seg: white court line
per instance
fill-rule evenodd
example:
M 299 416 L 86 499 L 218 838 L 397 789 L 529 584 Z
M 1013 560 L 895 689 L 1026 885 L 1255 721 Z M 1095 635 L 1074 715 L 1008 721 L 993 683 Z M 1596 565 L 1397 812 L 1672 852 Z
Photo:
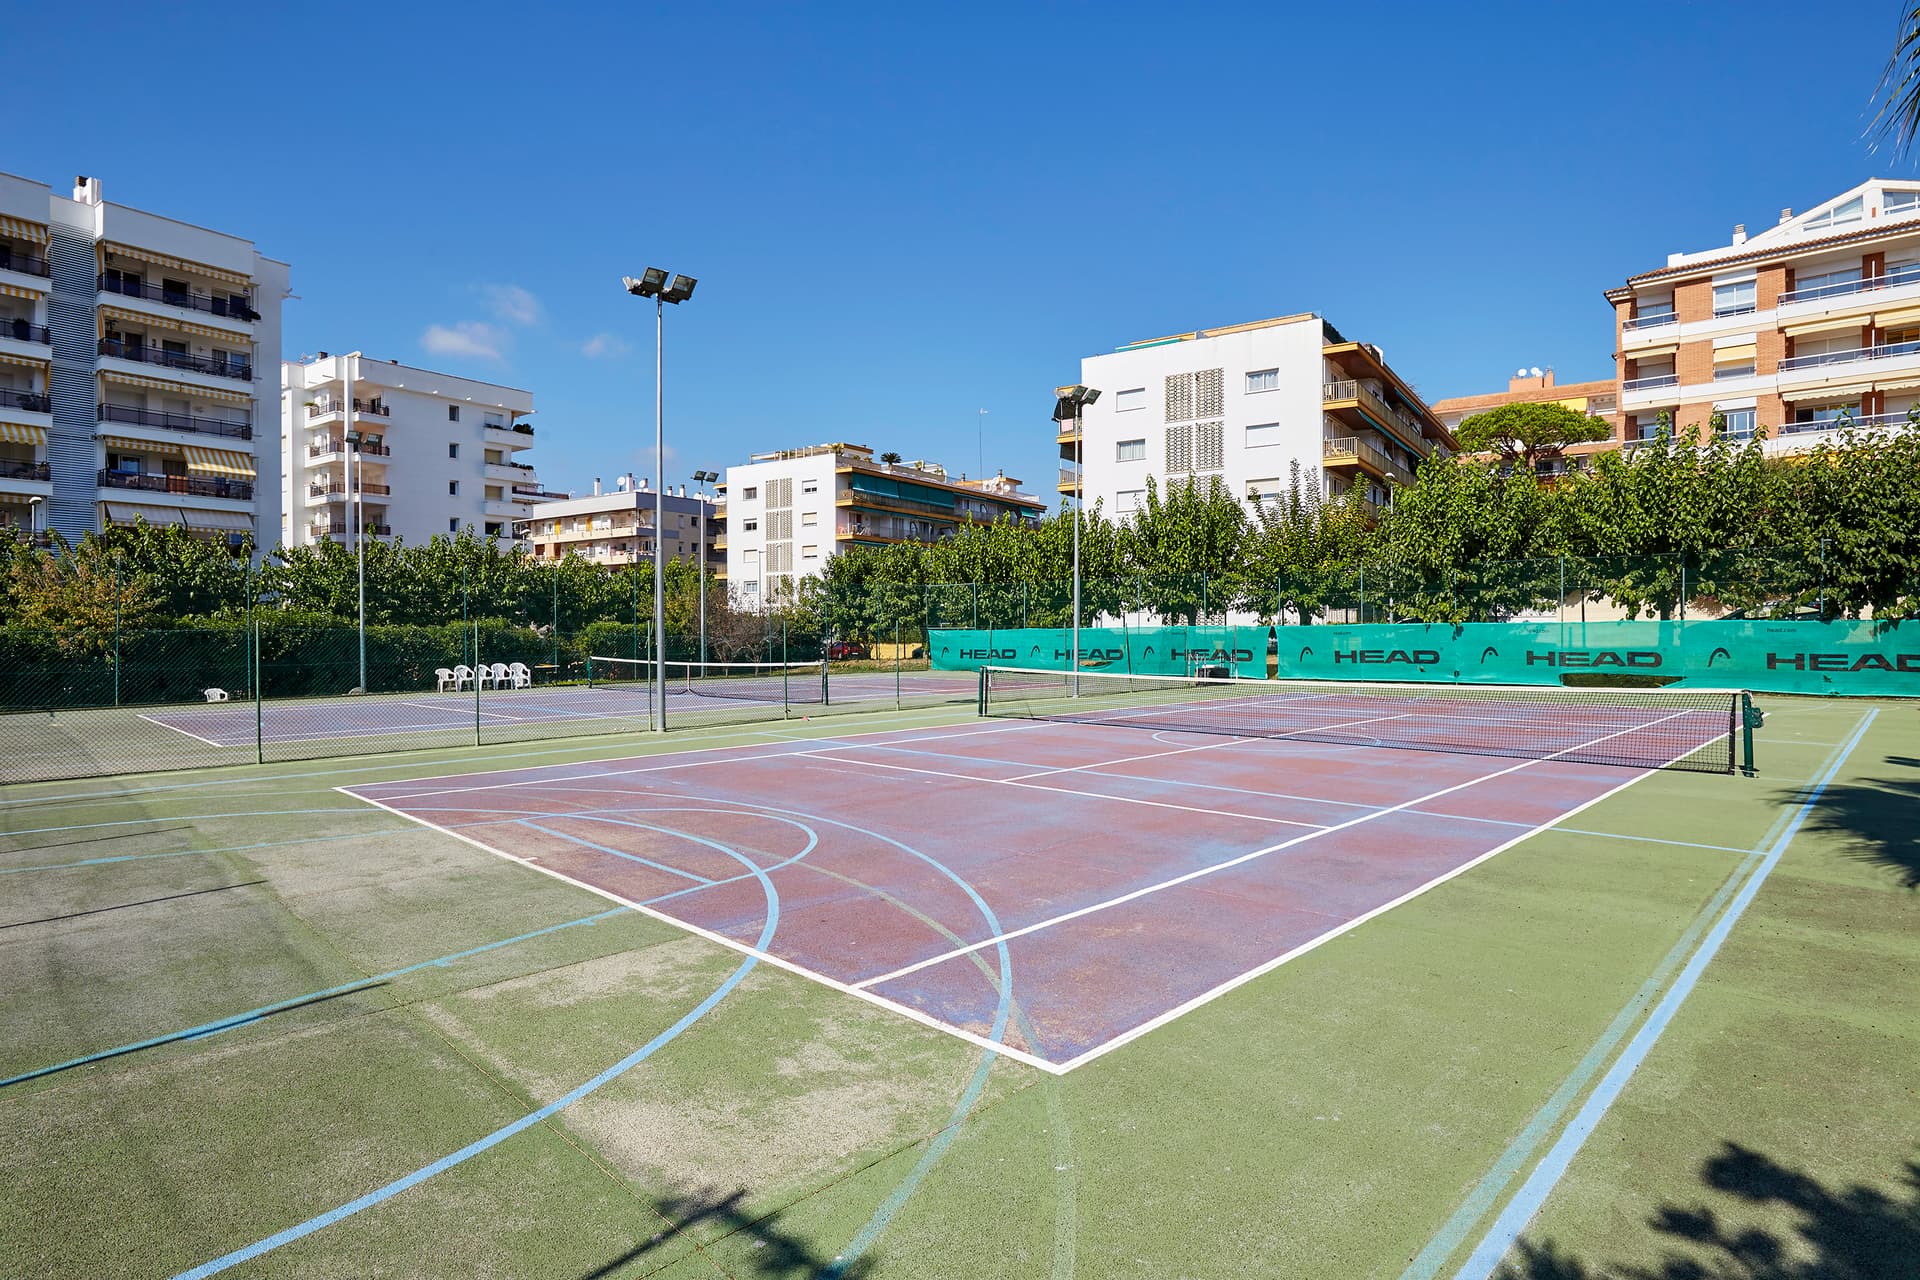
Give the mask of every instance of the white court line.
M 482 842 L 459 831 L 450 829 L 342 787 L 336 790 L 432 830 L 462 841 L 485 852 L 552 877 L 668 925 L 803 978 L 893 1012 L 935 1030 L 949 1034 L 978 1047 L 1054 1075 L 1063 1075 L 1066 1069 L 1034 1055 L 942 1021 L 909 1006 L 863 990 L 760 949 L 657 910 L 642 903 Z M 738 802 L 745 811 L 752 811 L 752 802 Z
M 1046 929 L 1232 868 L 1335 832 L 1346 830 L 1555 758 L 1568 752 L 1586 749 L 1606 740 L 1649 727 L 1642 725 L 1581 743 L 1548 756 L 1528 760 L 1352 819 L 1229 859 L 1202 867 L 1145 887 L 922 960 L 896 970 L 865 979 L 854 985 L 864 988 L 885 983 L 982 948 Z M 1643 773 L 1629 781 L 1637 781 Z
M 252 744 L 249 742 L 221 742 L 210 739 L 150 715 L 142 713 L 137 717 L 161 727 L 167 728 L 205 744 L 219 748 L 235 748 Z

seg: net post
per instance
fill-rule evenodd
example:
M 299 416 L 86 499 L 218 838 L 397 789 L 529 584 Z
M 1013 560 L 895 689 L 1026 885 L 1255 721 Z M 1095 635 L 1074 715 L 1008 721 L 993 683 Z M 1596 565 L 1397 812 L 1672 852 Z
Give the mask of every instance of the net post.
M 595 688 L 594 678 L 593 655 L 589 654 L 585 659 L 586 677 L 586 687 L 590 689 Z
M 788 651 L 786 621 L 783 615 L 780 625 L 781 644 L 780 649 L 780 667 L 782 679 L 782 697 L 783 719 L 791 718 L 791 708 L 788 684 L 789 680 Z
M 1735 700 L 1741 726 L 1741 772 L 1748 777 L 1756 776 L 1754 749 L 1754 731 L 1757 714 L 1752 704 L 1751 691 L 1742 691 Z
M 830 687 L 829 670 L 830 664 L 824 656 L 821 661 L 820 686 L 821 703 L 823 707 L 830 705 Z
M 978 671 L 977 715 L 983 718 L 987 716 L 988 702 L 989 674 L 990 668 L 983 664 Z
M 251 676 L 254 687 L 256 756 L 256 764 L 264 764 L 263 727 L 263 690 L 259 616 L 254 607 L 253 594 L 250 590 L 249 603 L 249 626 L 252 642 L 251 663 L 252 669 Z
M 476 748 L 481 745 L 481 729 L 482 717 L 480 697 L 481 682 L 478 676 L 480 659 L 479 620 L 473 621 L 473 648 L 475 659 L 475 675 L 473 682 L 475 719 L 474 723 Z

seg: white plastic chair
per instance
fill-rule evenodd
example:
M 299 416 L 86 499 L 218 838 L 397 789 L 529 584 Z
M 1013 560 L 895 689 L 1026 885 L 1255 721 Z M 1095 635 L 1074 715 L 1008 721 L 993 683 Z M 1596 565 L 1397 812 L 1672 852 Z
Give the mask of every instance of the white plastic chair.
M 437 692 L 447 692 L 454 683 L 454 672 L 451 668 L 442 667 L 435 670 L 437 682 Z
M 229 701 L 230 695 L 224 688 L 212 687 L 203 690 L 203 695 L 208 703 L 224 702 Z
M 489 689 L 493 687 L 494 681 L 493 670 L 491 666 L 483 661 L 475 665 L 474 676 L 477 686 L 482 689 Z
M 507 664 L 497 662 L 492 665 L 492 677 L 495 689 L 503 689 L 513 687 L 511 675 Z
M 519 689 L 531 688 L 532 683 L 531 670 L 523 663 L 517 662 L 509 666 L 509 674 L 512 688 Z
M 474 671 L 464 664 L 458 664 L 451 671 L 454 691 L 458 692 L 464 685 L 474 680 Z

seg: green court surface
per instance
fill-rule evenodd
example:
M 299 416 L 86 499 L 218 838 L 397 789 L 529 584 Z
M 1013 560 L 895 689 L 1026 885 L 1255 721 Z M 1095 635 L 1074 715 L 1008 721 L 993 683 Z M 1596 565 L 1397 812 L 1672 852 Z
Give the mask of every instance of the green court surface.
M 340 786 L 919 728 L 930 734 L 977 724 L 964 710 L 900 712 L 669 735 L 519 744 L 9 787 L 0 812 L 0 1277 L 875 1277 L 1524 1277 L 1539 1280 L 1915 1276 L 1920 1230 L 1920 704 L 1765 697 L 1757 779 L 1660 772 L 1130 1042 L 1063 1073 L 1040 1071 L 342 794 Z M 527 1119 L 640 1052 L 644 1058 L 553 1114 Z M 1391 770 L 1405 753 L 1379 748 L 1352 754 L 1352 768 Z M 522 1127 L 466 1159 L 446 1158 L 519 1123 Z

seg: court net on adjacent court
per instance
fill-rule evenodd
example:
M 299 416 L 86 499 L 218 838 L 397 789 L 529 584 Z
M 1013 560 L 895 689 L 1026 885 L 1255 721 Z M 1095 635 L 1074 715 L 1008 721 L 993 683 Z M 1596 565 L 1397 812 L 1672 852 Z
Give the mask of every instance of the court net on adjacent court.
M 652 687 L 663 666 L 667 695 L 682 694 L 753 701 L 775 705 L 820 704 L 826 701 L 826 662 L 728 662 L 668 661 L 661 665 L 648 660 L 593 656 L 588 659 L 588 686 L 644 691 Z
M 1415 685 L 1162 676 L 986 667 L 980 673 L 980 714 L 1347 745 L 1388 747 L 1722 773 L 1752 769 L 1748 694 L 1741 690 L 1672 688 L 1642 690 L 1519 686 Z

